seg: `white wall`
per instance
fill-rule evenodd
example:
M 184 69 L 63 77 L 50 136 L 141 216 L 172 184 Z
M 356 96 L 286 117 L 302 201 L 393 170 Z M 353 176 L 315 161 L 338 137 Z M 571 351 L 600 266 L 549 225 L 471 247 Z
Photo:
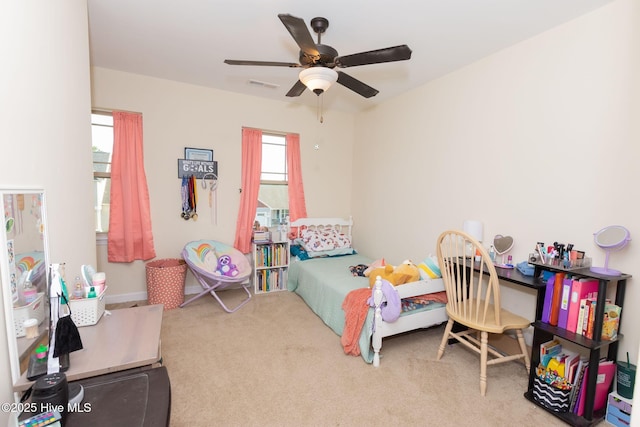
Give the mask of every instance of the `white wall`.
M 151 201 L 152 223 L 157 258 L 178 257 L 185 244 L 191 240 L 211 239 L 233 244 L 240 198 L 239 189 L 241 185 L 241 128 L 245 126 L 300 134 L 303 177 L 307 199 L 307 211 L 310 216 L 349 216 L 351 212 L 351 185 L 352 145 L 354 138 L 354 116 L 350 114 L 329 111 L 324 113 L 324 123 L 317 122 L 315 110 L 284 102 L 277 102 L 176 82 L 95 67 L 92 71 L 92 101 L 94 108 L 119 109 L 143 113 L 145 166 Z M 212 222 L 207 193 L 199 191 L 198 222 L 186 221 L 180 217 L 181 209 L 180 180 L 177 174 L 177 159 L 184 158 L 184 147 L 214 149 L 214 160 L 218 161 L 217 224 Z M 110 301 L 146 298 L 145 263 L 140 261 L 129 264 L 107 263 L 106 246 L 101 246 L 98 253 L 98 267 L 107 273 Z M 189 272 L 187 279 L 187 287 L 195 286 L 195 280 Z
M 640 17 L 637 3 L 631 0 L 619 0 L 601 9 L 477 62 L 360 115 L 357 119 L 353 181 L 353 212 L 356 219 L 355 239 L 375 257 L 385 257 L 396 264 L 406 258 L 418 260 L 435 251 L 435 240 L 444 229 L 461 228 L 465 218 L 484 221 L 484 242 L 488 246 L 496 234 L 510 235 L 515 239 L 514 260 L 523 261 L 537 242 L 570 242 L 593 258 L 594 265 L 603 265 L 604 253 L 593 244 L 592 234 L 605 225 L 624 224 L 637 239 L 640 235 L 639 200 L 636 186 L 640 180 L 639 157 L 638 97 L 640 41 L 637 28 Z M 640 334 L 634 326 L 640 322 L 640 313 L 632 307 L 640 298 L 640 292 L 633 279 L 628 281 L 622 329 L 621 354 L 628 351 L 636 361 Z M 622 252 L 611 255 L 610 266 L 639 277 L 640 244 L 634 241 Z M 515 288 L 503 295 L 507 307 L 534 319 L 534 295 Z
M 0 187 L 42 187 L 46 191 L 51 261 L 66 262 L 69 270 L 77 270 L 84 261 L 95 262 L 95 242 L 93 229 L 91 193 L 90 98 L 87 10 L 85 1 L 70 1 L 54 2 L 39 0 L 25 2 L 13 0 L 0 3 L 0 55 L 3 59 L 0 71 Z M 3 301 L 0 310 L 0 403 L 13 401 Z M 0 415 L 0 425 L 8 425 L 10 413 L 2 411 Z
M 485 222 L 485 241 L 498 232 L 516 238 L 515 260 L 523 259 L 535 241 L 571 241 L 601 264 L 605 256 L 592 244 L 591 233 L 606 224 L 624 224 L 636 236 L 640 231 L 636 214 L 639 202 L 634 188 L 640 175 L 633 162 L 638 158 L 638 126 L 631 120 L 638 117 L 638 30 L 632 26 L 640 16 L 634 0 L 619 0 L 591 14 L 508 49 L 358 116 L 325 111 L 325 124 L 316 123 L 315 111 L 282 103 L 266 101 L 193 86 L 100 69 L 93 70 L 93 98 L 90 102 L 86 3 L 85 2 L 5 1 L 0 8 L 0 53 L 5 60 L 0 68 L 0 186 L 43 186 L 47 192 L 52 261 L 66 261 L 71 272 L 84 263 L 96 263 L 91 192 L 90 106 L 142 112 L 144 117 L 145 157 L 152 203 L 152 217 L 158 257 L 176 257 L 186 240 L 204 238 L 233 241 L 240 180 L 240 128 L 247 126 L 300 133 L 309 215 L 355 215 L 355 243 L 372 256 L 384 256 L 394 263 L 406 258 L 419 259 L 434 250 L 434 242 L 441 229 L 461 226 L 463 219 L 478 218 Z M 218 225 L 211 224 L 205 207 L 197 224 L 181 220 L 176 160 L 187 146 L 213 148 L 220 168 Z M 119 266 L 107 265 L 110 289 L 117 296 L 145 292 L 143 263 Z M 630 326 L 638 324 L 640 313 L 626 309 L 623 320 L 621 352 L 627 351 L 637 360 L 640 337 Z M 612 266 L 638 276 L 634 261 L 640 251 L 635 243 L 611 259 Z M 0 307 L 0 376 L 10 378 L 4 320 Z M 509 303 L 522 312 L 534 313 L 532 300 L 513 295 Z M 631 279 L 627 291 L 627 304 L 639 300 L 640 292 Z M 0 401 L 12 400 L 10 383 L 0 384 Z M 6 424 L 8 415 L 1 413 L 0 424 Z

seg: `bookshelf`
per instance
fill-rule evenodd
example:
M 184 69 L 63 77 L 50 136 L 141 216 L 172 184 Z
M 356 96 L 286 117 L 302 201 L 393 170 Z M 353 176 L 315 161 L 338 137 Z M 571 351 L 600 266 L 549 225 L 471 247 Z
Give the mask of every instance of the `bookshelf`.
M 571 270 L 572 274 L 595 279 L 599 281 L 596 311 L 594 319 L 593 340 L 561 328 L 541 321 L 542 306 L 544 298 L 544 291 L 538 291 L 538 295 L 535 320 L 532 324 L 534 331 L 528 388 L 524 395 L 529 400 L 569 424 L 575 426 L 587 426 L 595 424 L 604 419 L 606 407 L 598 411 L 593 410 L 599 361 L 602 352 L 607 351 L 607 359 L 616 362 L 619 341 L 622 337 L 621 333 L 611 340 L 601 340 L 605 301 L 610 286 L 615 285 L 615 304 L 623 308 L 626 280 L 632 276 L 625 274 L 617 276 L 609 276 L 591 272 L 589 268 Z M 587 350 L 589 356 L 588 369 L 588 376 L 584 380 L 586 384 L 586 397 L 583 417 L 567 412 L 555 412 L 542 405 L 534 399 L 532 393 L 537 366 L 540 362 L 540 345 L 556 337 L 571 342 Z M 543 269 L 556 273 L 568 271 L 550 266 L 536 264 L 533 278 L 539 278 Z M 619 328 L 622 321 L 623 309 L 621 314 Z
M 269 241 L 267 242 L 253 242 L 252 254 L 253 258 L 253 274 L 254 294 L 262 294 L 287 290 L 287 279 L 289 263 L 289 241 Z

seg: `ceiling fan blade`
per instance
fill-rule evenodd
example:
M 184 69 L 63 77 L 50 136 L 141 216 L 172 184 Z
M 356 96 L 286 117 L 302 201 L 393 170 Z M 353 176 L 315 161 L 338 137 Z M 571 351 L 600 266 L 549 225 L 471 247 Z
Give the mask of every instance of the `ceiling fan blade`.
M 299 96 L 303 93 L 306 88 L 306 86 L 299 80 L 298 80 L 287 93 L 286 96 L 289 97 L 295 97 Z
M 407 60 L 411 58 L 412 50 L 406 45 L 397 46 L 381 49 L 343 56 L 336 57 L 335 62 L 336 66 L 343 68 L 347 67 L 396 61 Z
M 294 68 L 302 66 L 296 63 L 283 62 L 261 61 L 239 60 L 231 60 L 228 59 L 223 62 L 230 65 L 242 65 L 265 66 L 276 66 L 289 67 Z
M 319 57 L 319 52 L 309 30 L 303 19 L 287 14 L 279 14 L 278 16 L 287 29 L 302 51 L 306 54 L 312 57 Z
M 343 72 L 338 71 L 338 77 L 337 82 L 342 85 L 366 98 L 372 97 L 378 94 L 379 91 L 369 86 L 357 79 Z

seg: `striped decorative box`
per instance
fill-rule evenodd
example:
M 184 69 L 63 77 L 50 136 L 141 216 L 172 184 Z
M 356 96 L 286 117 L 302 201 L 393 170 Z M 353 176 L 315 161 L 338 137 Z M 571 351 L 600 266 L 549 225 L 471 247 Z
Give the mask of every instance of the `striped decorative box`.
M 533 398 L 547 408 L 556 412 L 566 412 L 569 410 L 570 402 L 571 390 L 562 390 L 554 387 L 546 383 L 537 376 L 534 379 L 533 394 Z

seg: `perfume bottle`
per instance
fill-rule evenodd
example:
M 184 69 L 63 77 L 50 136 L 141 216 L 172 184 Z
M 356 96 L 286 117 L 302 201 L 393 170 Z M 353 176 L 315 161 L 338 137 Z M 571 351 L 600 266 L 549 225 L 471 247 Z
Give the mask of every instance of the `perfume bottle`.
M 75 281 L 75 285 L 73 293 L 73 298 L 76 299 L 82 299 L 84 296 L 84 291 L 82 281 L 79 276 L 76 276 Z

